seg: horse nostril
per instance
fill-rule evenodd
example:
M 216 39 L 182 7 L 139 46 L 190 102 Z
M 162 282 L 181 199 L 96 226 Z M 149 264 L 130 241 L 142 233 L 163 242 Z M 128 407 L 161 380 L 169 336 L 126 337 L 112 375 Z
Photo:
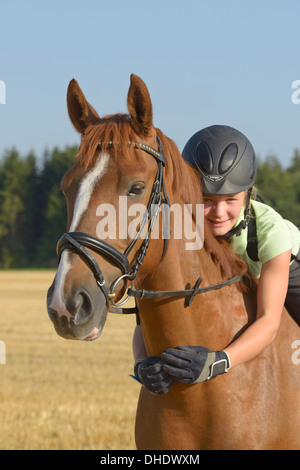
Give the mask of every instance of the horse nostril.
M 75 325 L 81 326 L 88 322 L 92 317 L 94 313 L 93 303 L 89 294 L 86 290 L 81 288 L 73 295 L 72 302 L 68 303 L 67 308 L 68 310 L 74 318 Z

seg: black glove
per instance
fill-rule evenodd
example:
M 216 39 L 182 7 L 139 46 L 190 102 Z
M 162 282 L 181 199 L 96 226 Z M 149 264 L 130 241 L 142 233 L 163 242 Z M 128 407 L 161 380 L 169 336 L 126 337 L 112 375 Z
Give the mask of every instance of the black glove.
M 192 384 L 206 381 L 220 374 L 227 372 L 230 367 L 230 360 L 228 355 L 223 351 L 214 352 L 209 349 L 199 346 L 179 346 L 177 349 L 169 348 L 161 354 L 164 362 L 163 369 L 166 373 L 174 379 L 183 383 Z
M 135 379 L 141 383 L 146 389 L 152 393 L 157 394 L 165 394 L 169 391 L 172 386 L 174 379 L 167 374 L 162 368 L 163 364 L 163 360 L 157 357 L 151 356 L 143 360 L 139 361 L 135 364 L 134 371 L 134 375 L 130 375 Z

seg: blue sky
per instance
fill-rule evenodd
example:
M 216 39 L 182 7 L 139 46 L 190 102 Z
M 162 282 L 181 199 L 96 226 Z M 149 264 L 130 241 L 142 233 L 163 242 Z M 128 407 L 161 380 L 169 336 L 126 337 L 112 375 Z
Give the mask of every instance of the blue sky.
M 45 150 L 79 143 L 79 139 L 68 118 L 66 106 L 66 88 L 73 77 L 77 79 L 87 98 L 101 115 L 127 111 L 126 100 L 131 72 L 139 75 L 149 88 L 154 110 L 154 124 L 175 141 L 181 150 L 191 135 L 203 127 L 217 123 L 230 125 L 244 132 L 252 142 L 258 155 L 264 158 L 270 153 L 277 155 L 283 165 L 288 165 L 295 149 L 300 147 L 300 104 L 292 103 L 292 83 L 300 78 L 300 49 L 299 32 L 300 2 L 296 0 L 209 0 L 125 0 L 51 0 L 0 0 L 0 78 L 6 85 L 6 104 L 0 104 L 0 155 L 14 145 L 23 156 L 33 149 L 39 157 Z

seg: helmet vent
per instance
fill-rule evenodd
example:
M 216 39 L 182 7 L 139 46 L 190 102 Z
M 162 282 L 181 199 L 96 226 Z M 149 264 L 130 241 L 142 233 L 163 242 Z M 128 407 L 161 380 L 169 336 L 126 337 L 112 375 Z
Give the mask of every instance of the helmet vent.
M 219 162 L 218 169 L 219 174 L 223 175 L 224 174 L 230 170 L 234 164 L 238 154 L 238 148 L 236 144 L 234 143 L 230 143 L 224 150 L 222 154 Z
M 210 149 L 206 142 L 202 141 L 200 141 L 197 146 L 197 162 L 200 168 L 204 173 L 208 174 L 212 173 L 213 169 L 213 161 Z

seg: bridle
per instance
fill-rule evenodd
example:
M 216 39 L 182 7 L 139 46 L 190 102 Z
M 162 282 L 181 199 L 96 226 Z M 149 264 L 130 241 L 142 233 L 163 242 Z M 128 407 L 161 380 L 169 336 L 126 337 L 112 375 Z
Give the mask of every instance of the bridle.
M 148 204 L 139 229 L 136 235 L 123 254 L 121 252 L 103 240 L 82 232 L 72 232 L 64 233 L 57 243 L 57 253 L 59 261 L 64 250 L 67 249 L 73 251 L 78 254 L 92 271 L 98 286 L 105 296 L 107 307 L 111 313 L 137 313 L 137 308 L 120 308 L 128 300 L 130 296 L 142 298 L 173 297 L 187 297 L 187 306 L 190 306 L 195 295 L 220 288 L 241 281 L 244 276 L 236 276 L 228 280 L 211 286 L 200 288 L 202 279 L 200 276 L 192 289 L 168 291 L 158 291 L 138 290 L 134 288 L 134 281 L 146 255 L 150 240 L 151 232 L 152 232 L 160 209 L 163 203 L 170 206 L 169 198 L 166 192 L 164 176 L 164 168 L 166 160 L 163 153 L 161 141 L 157 135 L 158 150 L 140 142 L 133 143 L 134 147 L 144 151 L 156 159 L 158 166 L 156 177 L 154 182 Z M 109 288 L 106 287 L 103 274 L 97 262 L 93 256 L 86 248 L 90 249 L 103 257 L 121 270 L 122 274 L 113 281 Z M 116 287 L 122 281 L 124 281 L 124 286 L 122 292 L 124 292 L 128 281 L 132 282 L 132 287 L 128 289 L 126 298 L 117 304 L 114 300 Z M 129 254 L 139 238 L 142 231 L 148 222 L 146 234 L 131 266 L 128 259 Z M 166 253 L 168 237 L 164 237 L 164 246 L 162 255 L 162 259 Z
M 136 277 L 146 255 L 150 240 L 150 236 L 155 224 L 160 208 L 163 203 L 170 205 L 166 192 L 163 169 L 165 165 L 166 160 L 162 150 L 161 140 L 157 137 L 158 150 L 140 142 L 134 143 L 134 148 L 138 148 L 144 151 L 156 159 L 158 167 L 148 204 L 138 231 L 130 244 L 123 254 L 121 252 L 103 240 L 82 232 L 69 232 L 64 234 L 57 243 L 57 252 L 59 260 L 65 248 L 76 252 L 86 263 L 93 273 L 97 284 L 105 296 L 107 307 L 115 313 L 133 313 L 134 309 L 125 309 L 130 312 L 117 312 L 116 309 L 125 303 L 128 299 L 129 295 L 121 302 L 115 303 L 114 299 L 116 286 L 123 280 L 124 282 L 129 281 L 133 282 Z M 106 287 L 103 274 L 97 262 L 90 252 L 85 247 L 101 255 L 111 263 L 116 266 L 121 270 L 122 274 L 113 281 L 109 288 Z M 146 234 L 137 254 L 132 266 L 129 265 L 128 257 L 146 224 L 148 224 Z M 164 237 L 163 258 L 166 251 L 168 238 Z M 110 306 L 110 301 L 115 308 Z

